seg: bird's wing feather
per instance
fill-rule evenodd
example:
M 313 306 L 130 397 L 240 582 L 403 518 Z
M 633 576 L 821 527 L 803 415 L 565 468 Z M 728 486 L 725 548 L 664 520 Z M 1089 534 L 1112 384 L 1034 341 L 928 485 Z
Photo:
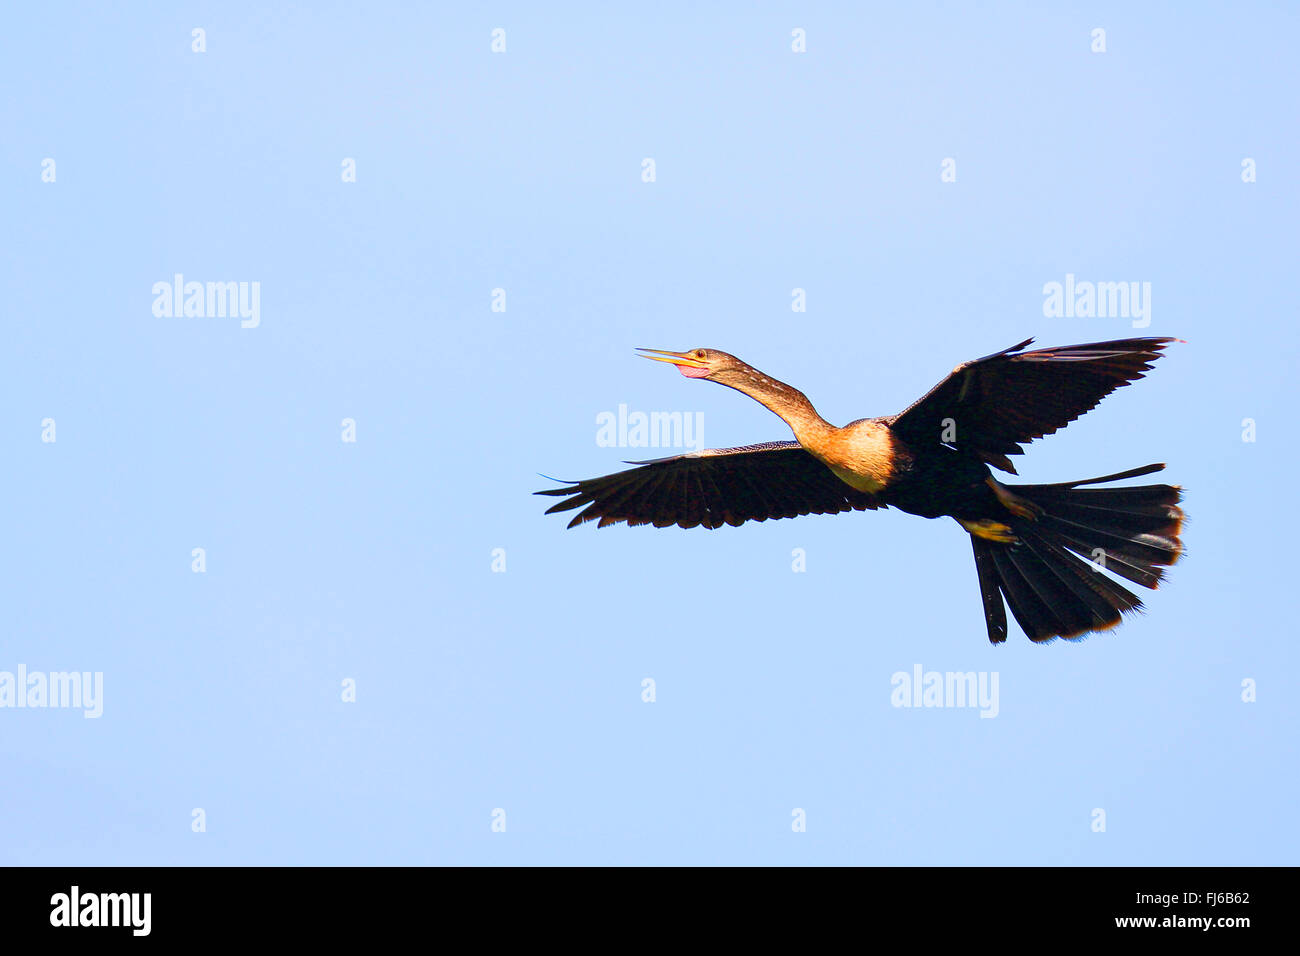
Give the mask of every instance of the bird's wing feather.
M 795 441 L 784 441 L 721 449 L 710 449 L 643 462 L 628 462 L 640 467 L 535 493 L 566 497 L 548 510 L 547 514 L 582 508 L 567 527 L 599 519 L 598 528 L 625 520 L 630 525 L 641 525 L 719 528 L 724 524 L 736 526 L 746 521 L 884 508 L 873 496 L 849 487 Z
M 1049 435 L 1083 415 L 1114 390 L 1142 377 L 1172 338 L 1136 338 L 1022 352 L 1034 340 L 1030 339 L 1003 351 L 958 366 L 951 374 L 906 410 L 883 421 L 908 443 L 917 445 L 950 444 L 1010 473 L 1016 472 L 1007 456 L 1022 454 L 1021 444 Z

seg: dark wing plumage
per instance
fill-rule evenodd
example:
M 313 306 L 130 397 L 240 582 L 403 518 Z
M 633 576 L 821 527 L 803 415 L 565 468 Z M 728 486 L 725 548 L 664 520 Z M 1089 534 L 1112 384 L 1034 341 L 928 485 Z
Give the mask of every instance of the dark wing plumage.
M 598 528 L 625 520 L 630 525 L 641 525 L 719 528 L 724 524 L 736 526 L 746 521 L 796 517 L 809 514 L 829 514 L 882 507 L 872 495 L 857 491 L 840 480 L 823 464 L 793 440 L 722 449 L 711 449 L 644 462 L 628 462 L 640 467 L 597 478 L 569 483 L 567 487 L 542 490 L 535 494 L 567 497 L 547 510 L 548 514 L 583 507 L 567 527 L 598 519 Z
M 882 420 L 911 445 L 949 444 L 1013 475 L 1016 471 L 1007 456 L 1022 454 L 1021 444 L 1051 434 L 1095 407 L 1107 394 L 1142 377 L 1172 338 L 1136 338 L 1022 352 L 1033 338 L 993 355 L 959 365 L 951 374 L 904 412 Z

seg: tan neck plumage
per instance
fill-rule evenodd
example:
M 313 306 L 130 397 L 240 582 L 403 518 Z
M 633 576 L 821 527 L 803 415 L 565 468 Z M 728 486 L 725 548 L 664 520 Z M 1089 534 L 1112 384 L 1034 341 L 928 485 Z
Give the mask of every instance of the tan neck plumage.
M 888 427 L 879 423 L 864 421 L 842 428 L 832 425 L 823 419 L 803 392 L 752 369 L 750 374 L 732 381 L 719 379 L 720 383 L 745 393 L 783 419 L 790 427 L 801 446 L 823 462 L 841 479 L 858 490 L 873 493 L 881 491 L 893 476 L 896 459 L 895 441 Z

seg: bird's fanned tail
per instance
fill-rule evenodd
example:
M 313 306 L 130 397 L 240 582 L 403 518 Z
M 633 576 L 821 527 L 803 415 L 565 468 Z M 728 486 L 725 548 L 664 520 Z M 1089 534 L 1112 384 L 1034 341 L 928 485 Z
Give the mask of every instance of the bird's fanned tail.
M 1163 567 L 1174 564 L 1182 554 L 1180 488 L 1165 484 L 1110 488 L 1084 487 L 1162 471 L 1164 465 L 1151 465 L 1114 475 L 1063 484 L 1010 486 L 1009 491 L 1042 510 L 1036 517 L 1014 517 L 1007 522 L 1018 540 L 1011 545 L 971 535 L 989 639 L 996 644 L 1006 639 L 1006 617 L 1002 599 L 1031 641 L 1048 641 L 1056 637 L 1074 639 L 1118 625 L 1123 614 L 1142 609 L 1140 598 L 1105 573 L 1109 572 L 1153 590 L 1163 578 Z

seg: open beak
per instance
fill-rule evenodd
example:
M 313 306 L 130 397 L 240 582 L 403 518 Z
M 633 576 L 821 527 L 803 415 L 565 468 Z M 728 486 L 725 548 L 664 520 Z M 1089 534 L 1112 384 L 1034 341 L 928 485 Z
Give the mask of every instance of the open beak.
M 656 353 L 640 356 L 649 359 L 673 364 L 681 368 L 689 368 L 693 369 L 708 368 L 708 364 L 691 357 L 689 353 L 643 348 L 638 347 L 638 352 L 645 352 Z

